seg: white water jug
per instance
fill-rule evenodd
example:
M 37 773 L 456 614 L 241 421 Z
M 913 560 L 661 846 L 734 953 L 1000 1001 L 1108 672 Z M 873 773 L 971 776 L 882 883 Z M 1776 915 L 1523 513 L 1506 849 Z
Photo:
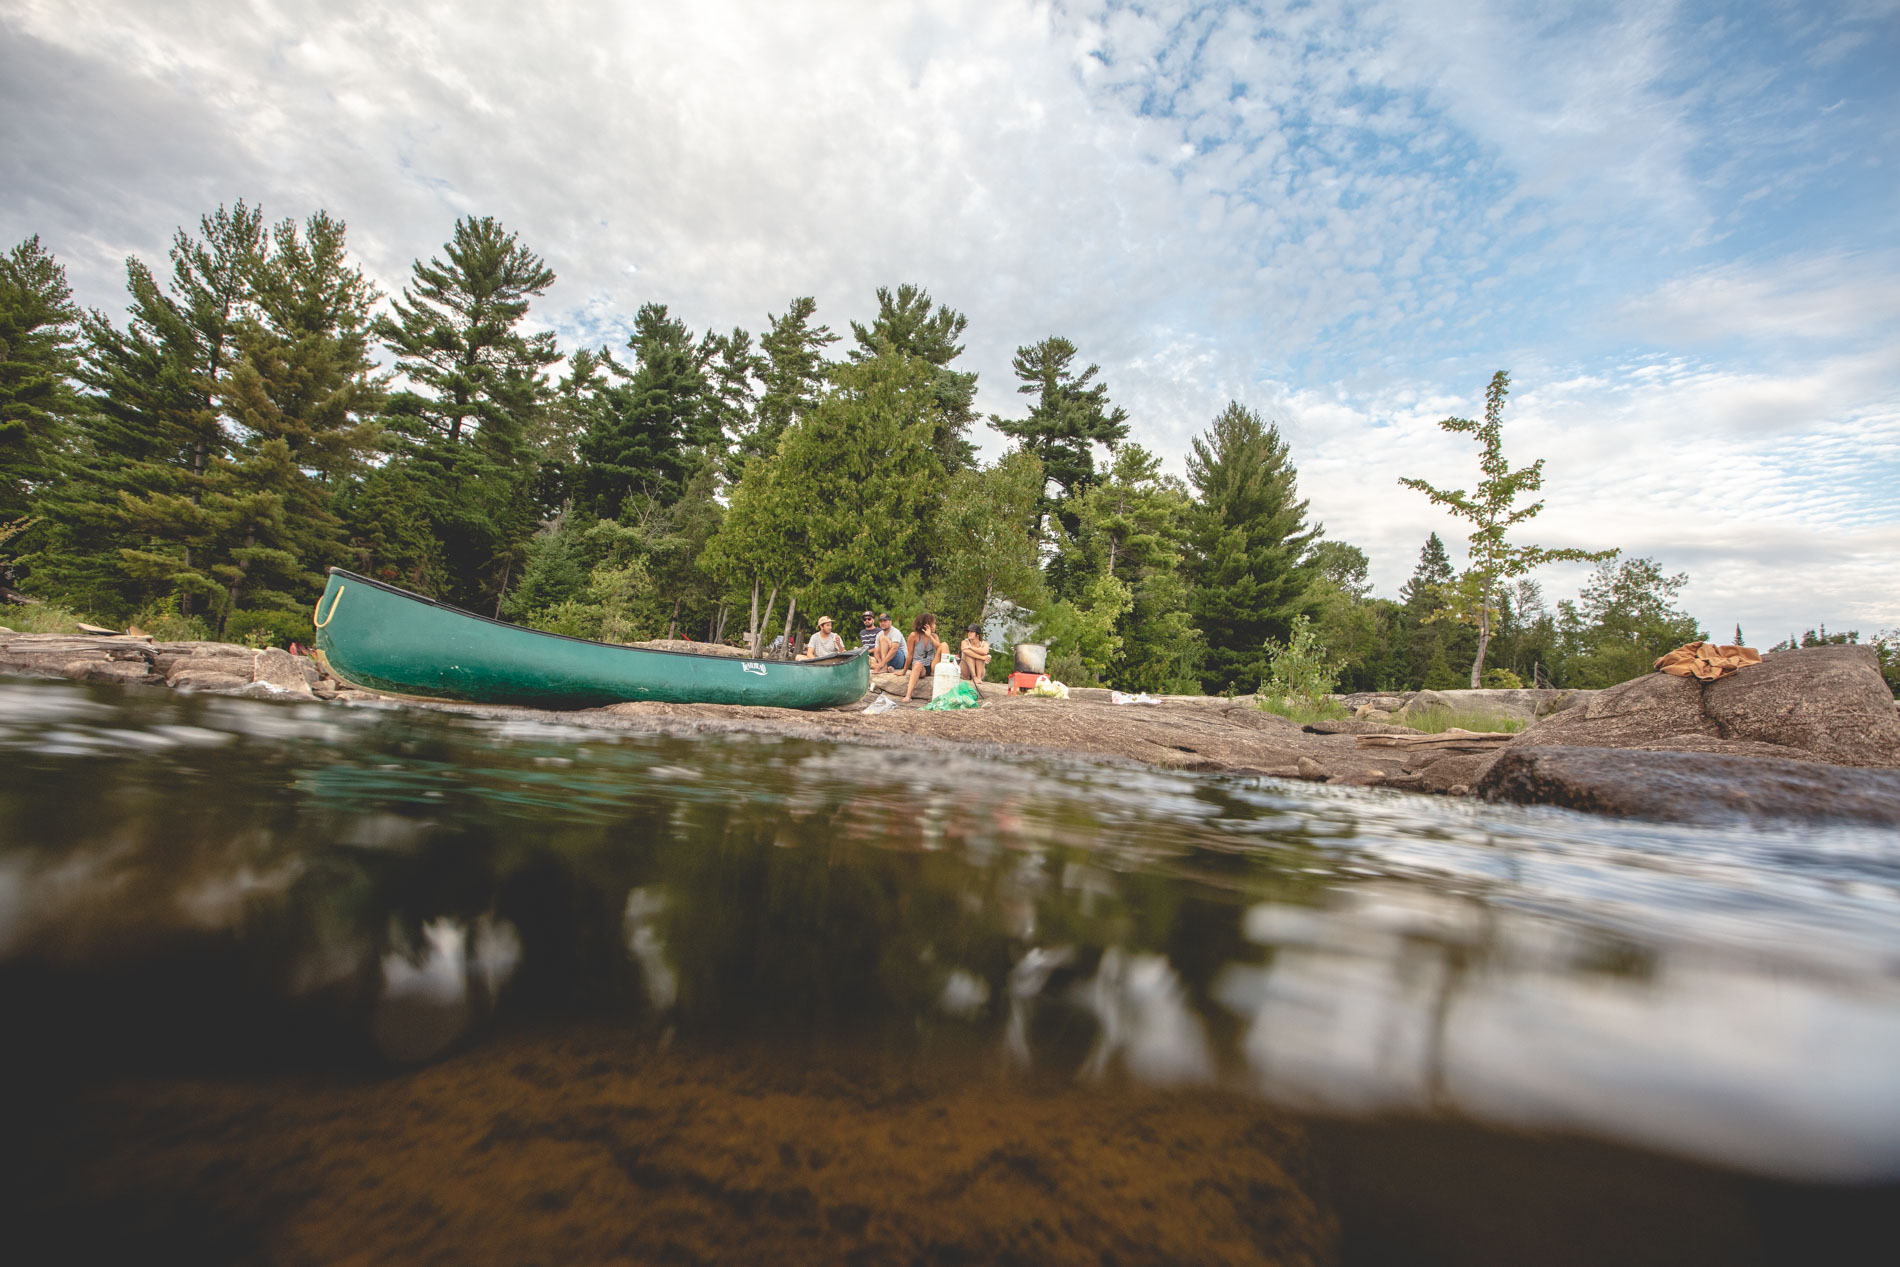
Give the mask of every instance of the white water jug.
M 934 667 L 932 694 L 933 699 L 954 688 L 960 680 L 961 675 L 959 658 L 946 647 L 943 654 Z

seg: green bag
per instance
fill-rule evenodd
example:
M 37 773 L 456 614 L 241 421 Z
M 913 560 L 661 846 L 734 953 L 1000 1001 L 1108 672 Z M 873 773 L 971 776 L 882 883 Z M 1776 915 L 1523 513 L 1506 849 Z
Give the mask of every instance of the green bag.
M 975 708 L 980 706 L 980 698 L 974 685 L 967 681 L 960 681 L 953 688 L 934 698 L 923 706 L 926 711 L 944 711 L 967 708 Z

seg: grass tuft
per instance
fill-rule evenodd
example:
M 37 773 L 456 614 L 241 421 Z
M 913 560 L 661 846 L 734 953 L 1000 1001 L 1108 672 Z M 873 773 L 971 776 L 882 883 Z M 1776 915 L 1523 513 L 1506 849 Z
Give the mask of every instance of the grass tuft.
M 78 626 L 80 618 L 67 609 L 48 603 L 9 605 L 0 606 L 0 626 L 22 634 L 76 634 L 80 632 Z
M 1344 706 L 1330 699 L 1293 696 L 1261 696 L 1256 697 L 1255 704 L 1262 710 L 1282 716 L 1303 725 L 1324 721 L 1346 720 L 1351 714 Z
M 1431 708 L 1408 716 L 1404 724 L 1426 733 L 1441 733 L 1454 729 L 1483 733 L 1517 733 L 1525 729 L 1526 723 L 1522 716 L 1478 710 Z

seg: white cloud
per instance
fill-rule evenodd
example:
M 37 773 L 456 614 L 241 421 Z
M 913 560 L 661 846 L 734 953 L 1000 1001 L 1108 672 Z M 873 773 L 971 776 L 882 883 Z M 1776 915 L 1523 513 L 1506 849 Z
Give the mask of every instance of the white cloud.
M 1673 8 L 1639 5 L 1567 14 L 1500 5 L 1311 3 L 1279 12 L 1205 6 L 1010 3 L 626 5 L 332 4 L 317 18 L 305 4 L 0 0 L 0 237 L 38 232 L 69 265 L 82 301 L 113 307 L 126 253 L 158 258 L 173 226 L 242 195 L 279 217 L 325 207 L 349 221 L 354 247 L 387 290 L 440 246 L 457 214 L 495 214 L 546 257 L 562 278 L 537 316 L 572 342 L 621 340 L 639 303 L 662 300 L 697 327 L 751 327 L 808 292 L 835 329 L 866 315 L 875 286 L 915 280 L 971 317 L 968 363 L 982 373 L 982 408 L 1013 413 L 1012 349 L 1054 332 L 1073 338 L 1171 466 L 1226 399 L 1242 399 L 1283 422 L 1317 516 L 1373 555 L 1375 581 L 1389 593 L 1408 575 L 1425 532 L 1452 525 L 1394 482 L 1400 473 L 1467 482 L 1471 453 L 1433 427 L 1450 410 L 1470 414 L 1492 369 L 1514 370 L 1510 452 L 1549 458 L 1547 544 L 1618 544 L 1694 574 L 1689 607 L 1710 623 L 1900 625 L 1900 569 L 1892 545 L 1900 390 L 1900 241 L 1723 253 L 1747 189 L 1772 188 L 1762 208 L 1813 178 L 1795 161 L 1749 158 L 1880 116 L 1863 96 L 1832 115 L 1808 110 L 1771 54 L 1705 29 L 1686 39 Z M 1743 116 L 1734 105 L 1771 80 L 1783 105 Z M 1835 24 L 1865 38 L 1871 18 Z

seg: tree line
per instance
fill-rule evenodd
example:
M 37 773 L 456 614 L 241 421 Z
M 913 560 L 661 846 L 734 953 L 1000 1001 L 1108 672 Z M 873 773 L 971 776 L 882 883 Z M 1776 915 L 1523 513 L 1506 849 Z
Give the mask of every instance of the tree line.
M 1129 416 L 1071 340 L 1052 335 L 1015 352 L 1019 416 L 978 418 L 976 373 L 959 367 L 967 318 L 914 284 L 877 289 L 872 317 L 834 332 L 805 296 L 766 316 L 759 332 L 695 330 L 660 302 L 640 307 L 625 346 L 563 350 L 528 318 L 556 278 L 543 259 L 491 217 L 467 217 L 387 302 L 348 255 L 345 224 L 323 212 L 273 224 L 241 201 L 175 233 L 166 270 L 129 259 L 125 322 L 75 306 L 60 263 L 33 237 L 0 261 L 0 591 L 150 630 L 255 642 L 306 639 L 324 567 L 337 564 L 480 613 L 577 636 L 623 642 L 673 636 L 764 644 L 823 615 L 889 609 L 900 623 L 929 608 L 947 629 L 1000 621 L 1050 646 L 1053 675 L 1155 692 L 1252 692 L 1302 617 L 1321 635 L 1346 690 L 1543 681 L 1582 686 L 1621 680 L 1700 631 L 1674 604 L 1685 577 L 1607 552 L 1579 598 L 1547 607 L 1529 568 L 1573 556 L 1508 542 L 1515 497 L 1536 490 L 1540 466 L 1489 473 L 1475 494 L 1416 486 L 1474 523 L 1472 566 L 1459 573 L 1434 533 L 1396 601 L 1369 593 L 1366 555 L 1310 519 L 1285 437 L 1255 410 L 1231 403 L 1192 441 L 1183 480 L 1130 438 Z M 1467 423 L 1497 460 L 1501 374 L 1483 424 Z M 1010 445 L 993 463 L 978 460 L 977 427 L 994 428 Z

